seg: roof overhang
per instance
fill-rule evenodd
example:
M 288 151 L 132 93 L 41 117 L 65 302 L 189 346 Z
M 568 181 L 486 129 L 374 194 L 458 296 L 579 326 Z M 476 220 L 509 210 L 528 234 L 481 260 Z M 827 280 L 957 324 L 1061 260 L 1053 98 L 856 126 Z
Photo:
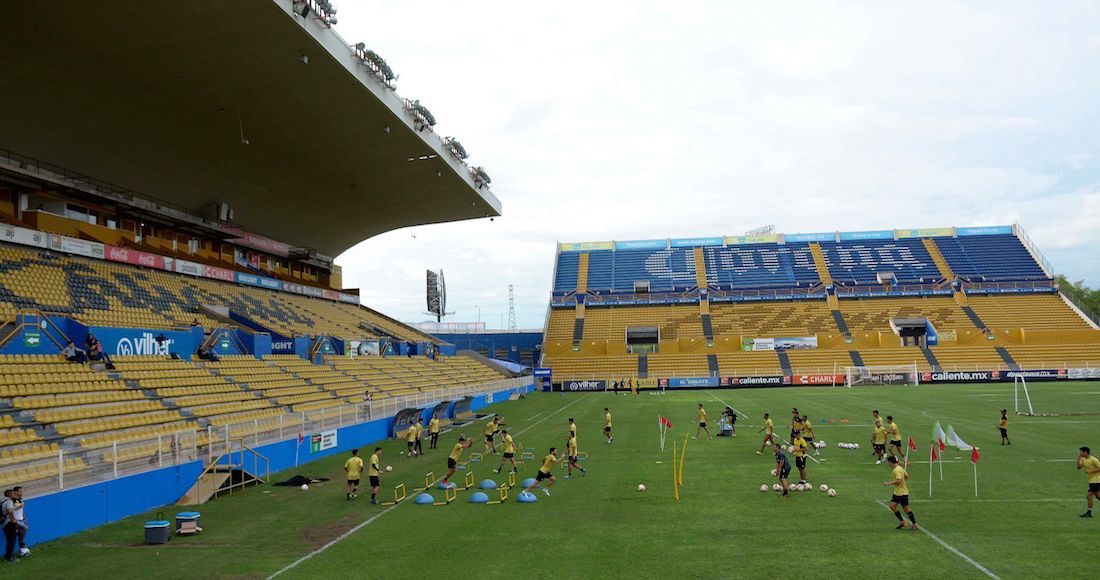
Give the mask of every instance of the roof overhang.
M 234 209 L 236 225 L 267 237 L 334 256 L 368 237 L 402 227 L 501 215 L 501 204 L 485 186 L 478 187 L 464 164 L 453 158 L 431 129 L 419 130 L 403 108 L 404 101 L 363 67 L 348 44 L 319 18 L 294 14 L 292 0 L 261 0 L 148 2 L 117 0 L 109 2 L 8 3 L 0 26 L 0 148 L 104 181 L 199 215 L 212 203 L 227 203 Z

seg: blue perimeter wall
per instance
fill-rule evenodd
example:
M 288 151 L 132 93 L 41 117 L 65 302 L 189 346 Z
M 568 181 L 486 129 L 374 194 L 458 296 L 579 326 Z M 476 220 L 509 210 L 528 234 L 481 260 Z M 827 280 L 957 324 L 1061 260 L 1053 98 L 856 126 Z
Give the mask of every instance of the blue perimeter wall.
M 506 359 L 516 363 L 522 363 L 520 354 L 525 351 L 530 352 L 532 359 L 536 365 L 544 335 L 540 332 L 487 332 L 485 333 L 434 333 L 435 337 L 455 345 L 456 349 L 464 349 L 475 350 L 484 349 L 489 351 L 489 358 L 499 358 L 496 354 L 497 349 L 505 349 L 507 353 Z
M 29 539 L 36 544 L 59 538 L 164 506 L 166 518 L 172 518 L 177 510 L 172 506 L 194 483 L 205 467 L 204 462 L 200 460 L 28 499 L 28 517 L 34 520 Z M 302 464 L 336 454 L 342 454 L 354 449 L 390 438 L 394 418 L 390 417 L 338 429 L 336 448 L 313 454 L 309 453 L 310 438 L 305 434 L 299 451 Z M 297 442 L 296 438 L 262 446 L 256 451 L 269 458 L 271 474 L 294 468 Z M 513 391 L 509 389 L 487 395 L 475 396 L 470 408 L 476 411 L 507 400 Z M 529 393 L 535 387 L 527 386 Z

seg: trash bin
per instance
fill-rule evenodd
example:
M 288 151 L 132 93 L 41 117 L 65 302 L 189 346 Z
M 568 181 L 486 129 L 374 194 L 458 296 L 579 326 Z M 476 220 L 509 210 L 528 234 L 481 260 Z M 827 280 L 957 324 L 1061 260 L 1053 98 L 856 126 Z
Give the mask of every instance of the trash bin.
M 170 522 L 166 520 L 154 520 L 145 522 L 145 544 L 163 544 L 168 543 L 170 536 Z
M 201 527 L 200 522 L 200 512 L 180 512 L 175 514 L 175 518 L 176 524 L 175 529 L 178 534 L 184 522 L 194 522 L 196 527 Z

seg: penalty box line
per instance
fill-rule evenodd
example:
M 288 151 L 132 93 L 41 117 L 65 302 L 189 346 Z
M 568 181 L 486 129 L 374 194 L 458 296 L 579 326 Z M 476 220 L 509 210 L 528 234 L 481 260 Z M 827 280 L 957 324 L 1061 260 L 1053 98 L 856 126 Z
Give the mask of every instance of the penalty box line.
M 997 580 L 1001 578 L 981 564 L 953 546 L 947 543 L 922 526 L 918 529 L 932 539 L 938 544 L 947 550 L 961 558 L 990 578 Z M 878 504 L 888 511 L 890 511 L 889 506 L 882 500 L 876 500 Z
M 403 504 L 400 503 L 389 507 L 367 519 L 333 540 L 268 576 L 267 579 L 270 580 L 294 568 L 315 556 L 320 554 L 373 522 L 382 516 Z M 547 416 L 517 433 L 517 436 L 526 432 L 581 400 L 583 399 L 579 397 L 571 402 L 563 406 L 556 411 Z

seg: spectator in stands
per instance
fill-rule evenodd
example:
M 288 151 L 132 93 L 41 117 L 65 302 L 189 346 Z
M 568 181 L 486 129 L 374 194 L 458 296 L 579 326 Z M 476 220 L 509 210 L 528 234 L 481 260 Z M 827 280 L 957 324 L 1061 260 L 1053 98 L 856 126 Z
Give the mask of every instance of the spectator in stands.
M 88 360 L 86 351 L 75 346 L 74 342 L 72 340 L 68 340 L 66 346 L 62 349 L 61 354 L 67 361 L 80 364 L 85 364 Z
M 89 333 L 86 339 L 85 348 L 88 360 L 93 361 L 103 360 L 110 365 L 112 362 L 107 354 L 103 351 L 101 343 L 95 338 L 93 334 Z
M 406 344 L 406 348 L 407 356 L 411 358 L 414 354 L 415 346 L 411 341 L 407 341 Z
M 213 350 L 204 347 L 200 347 L 197 353 L 198 358 L 202 360 L 206 360 L 212 362 L 220 362 L 220 358 Z
M 191 323 L 191 326 L 196 327 L 201 325 L 198 319 L 196 318 L 194 318 Z

